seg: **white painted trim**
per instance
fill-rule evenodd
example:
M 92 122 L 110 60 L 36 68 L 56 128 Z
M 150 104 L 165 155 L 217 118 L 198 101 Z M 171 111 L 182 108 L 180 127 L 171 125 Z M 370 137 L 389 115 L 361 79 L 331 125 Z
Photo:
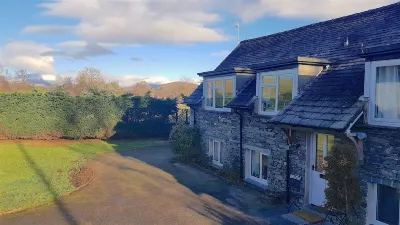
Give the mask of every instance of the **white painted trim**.
M 230 112 L 232 111 L 231 108 L 215 108 L 215 81 L 218 80 L 222 80 L 222 88 L 216 88 L 218 89 L 222 89 L 224 93 L 223 98 L 223 103 L 225 103 L 225 80 L 232 80 L 233 82 L 233 93 L 232 98 L 235 98 L 237 93 L 236 86 L 236 76 L 223 76 L 221 77 L 205 78 L 203 81 L 203 98 L 205 99 L 204 102 L 204 109 L 206 110 L 220 112 Z M 213 107 L 211 107 L 207 106 L 207 82 L 209 81 L 213 81 L 213 88 L 212 92 L 213 98 Z
M 222 161 L 222 153 L 223 149 L 222 148 L 222 144 L 223 142 L 219 140 L 212 138 L 210 138 L 208 139 L 209 147 L 208 155 L 211 157 L 212 161 L 213 164 L 218 166 L 221 167 L 223 166 Z M 218 147 L 218 153 L 217 151 L 219 161 L 214 159 L 214 153 L 215 149 L 214 148 L 216 142 Z M 225 147 L 225 144 L 224 145 Z
M 364 95 L 368 94 L 369 99 L 368 108 L 369 111 L 368 116 L 368 124 L 373 125 L 381 126 L 396 127 L 400 127 L 400 120 L 393 119 L 389 119 L 375 118 L 375 109 L 376 77 L 377 67 L 390 66 L 395 66 L 400 65 L 400 59 L 393 59 L 395 60 L 390 60 L 374 61 L 370 63 L 369 70 L 366 62 L 365 80 L 364 87 Z M 367 87 L 366 89 L 366 85 L 370 85 Z
M 370 90 L 369 86 L 370 88 L 371 70 L 371 62 L 366 62 L 365 65 L 365 69 L 364 86 L 364 97 L 370 97 Z
M 268 156 L 269 158 L 271 154 L 271 150 L 270 149 L 266 149 L 258 147 L 253 146 L 246 144 L 245 143 L 243 147 L 246 149 L 257 151 L 262 153 Z
M 376 220 L 376 216 L 377 200 L 377 190 L 378 184 L 374 183 L 368 183 L 368 187 L 367 204 L 367 209 L 366 222 L 367 224 L 382 225 L 389 225 L 380 221 Z M 400 213 L 400 203 L 399 205 L 399 215 Z M 400 221 L 399 219 L 399 223 L 400 225 Z
M 270 156 L 267 154 L 261 151 L 255 150 L 249 148 L 246 152 L 245 154 L 248 156 L 246 160 L 245 158 L 246 165 L 245 166 L 247 170 L 247 173 L 245 173 L 245 178 L 253 181 L 254 182 L 261 184 L 263 187 L 267 187 L 268 185 L 268 173 L 267 176 L 267 180 L 261 178 L 263 176 L 262 165 L 262 156 L 264 155 L 268 157 L 268 160 L 270 160 Z M 251 175 L 252 165 L 252 151 L 253 151 L 259 154 L 260 160 L 259 170 L 260 174 L 260 178 L 255 177 Z M 268 164 L 268 171 L 270 170 L 269 165 L 269 161 Z
M 298 94 L 298 67 L 293 69 L 280 70 L 276 71 L 262 72 L 257 74 L 256 97 L 257 95 L 258 99 L 257 103 L 259 107 L 258 108 L 258 114 L 263 115 L 271 116 L 275 115 L 279 112 L 278 109 L 279 99 L 278 101 L 279 87 L 279 76 L 291 76 L 293 81 L 292 94 L 292 99 L 294 99 Z M 275 87 L 276 89 L 276 93 L 275 111 L 273 112 L 266 112 L 262 111 L 262 87 Z M 262 77 L 264 76 L 274 76 L 275 80 L 274 84 L 262 84 Z
M 312 164 L 311 157 L 311 147 L 312 141 L 311 143 L 312 133 L 306 133 L 306 159 L 305 178 L 305 186 L 304 201 L 304 205 L 306 205 L 310 204 L 311 200 L 310 198 L 311 184 L 310 186 L 311 180 L 311 162 Z

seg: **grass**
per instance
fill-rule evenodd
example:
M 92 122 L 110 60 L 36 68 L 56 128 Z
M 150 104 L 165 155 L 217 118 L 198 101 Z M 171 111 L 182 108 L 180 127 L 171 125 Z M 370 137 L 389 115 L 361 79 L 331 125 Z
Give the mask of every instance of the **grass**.
M 142 148 L 166 145 L 166 141 L 148 140 L 122 141 L 113 141 L 107 142 L 98 140 L 76 141 L 24 141 L 0 141 L 0 214 L 8 211 L 25 209 L 55 201 L 61 196 L 76 189 L 69 181 L 69 173 L 71 169 L 80 167 L 85 163 L 102 153 L 123 151 Z

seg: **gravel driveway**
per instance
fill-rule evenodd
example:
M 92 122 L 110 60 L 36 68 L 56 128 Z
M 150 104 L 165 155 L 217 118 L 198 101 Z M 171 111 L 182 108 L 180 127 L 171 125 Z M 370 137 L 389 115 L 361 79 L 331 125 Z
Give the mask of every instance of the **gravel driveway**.
M 165 147 L 130 151 L 126 152 L 105 154 L 91 162 L 96 174 L 92 182 L 85 188 L 52 204 L 23 212 L 0 217 L 0 224 L 192 224 L 266 224 L 265 218 L 282 213 L 280 209 L 270 208 L 259 200 L 257 191 L 250 188 L 231 186 L 225 181 L 197 169 L 177 163 L 171 163 L 172 154 L 169 148 Z

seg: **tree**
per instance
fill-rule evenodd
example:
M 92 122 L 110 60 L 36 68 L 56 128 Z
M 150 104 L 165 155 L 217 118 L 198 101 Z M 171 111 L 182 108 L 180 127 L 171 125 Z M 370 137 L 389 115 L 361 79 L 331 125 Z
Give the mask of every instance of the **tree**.
M 99 69 L 92 67 L 85 67 L 83 70 L 79 71 L 75 79 L 69 76 L 65 77 L 58 76 L 57 80 L 57 84 L 58 88 L 63 90 L 71 95 L 78 95 L 87 94 L 92 92 L 92 90 L 103 91 L 110 93 L 114 95 L 118 95 L 118 96 L 123 94 L 123 90 L 119 86 L 118 82 L 109 82 Z
M 15 77 L 18 82 L 26 83 L 27 82 L 29 78 L 26 70 L 25 69 L 21 69 L 14 72 L 15 73 Z
M 130 93 L 131 93 L 138 96 L 143 96 L 148 92 L 152 90 L 151 84 L 150 86 L 146 81 L 139 81 L 131 87 Z
M 328 182 L 328 187 L 325 191 L 327 202 L 326 206 L 331 209 L 346 213 L 346 220 L 351 215 L 350 212 L 360 202 L 361 198 L 360 184 L 355 174 L 355 171 L 357 167 L 357 159 L 355 149 L 351 147 L 352 145 L 348 143 L 335 143 L 332 149 L 331 154 L 326 157 L 326 164 L 324 165 L 325 175 Z

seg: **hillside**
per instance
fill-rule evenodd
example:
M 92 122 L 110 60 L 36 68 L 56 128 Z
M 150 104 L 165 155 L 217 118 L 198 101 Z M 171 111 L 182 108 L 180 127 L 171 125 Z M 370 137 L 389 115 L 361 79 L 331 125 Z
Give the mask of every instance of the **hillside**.
M 130 87 L 124 89 L 128 92 L 137 95 L 143 95 L 147 93 L 145 92 L 151 91 L 152 96 L 159 98 L 174 98 L 178 97 L 179 98 L 182 94 L 186 96 L 188 96 L 197 88 L 198 84 L 191 83 L 182 81 L 176 81 L 178 82 L 165 83 L 167 84 L 156 85 L 144 82 L 140 82 Z

